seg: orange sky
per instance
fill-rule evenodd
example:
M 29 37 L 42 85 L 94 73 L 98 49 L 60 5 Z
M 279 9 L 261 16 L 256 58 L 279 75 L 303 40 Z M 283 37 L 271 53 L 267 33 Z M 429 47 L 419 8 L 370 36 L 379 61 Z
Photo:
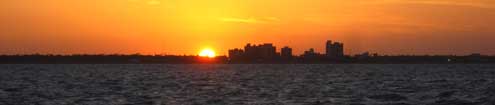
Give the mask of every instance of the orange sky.
M 353 54 L 368 51 L 386 54 L 465 54 L 472 53 L 495 54 L 495 1 L 491 0 L 1 0 L 0 5 L 0 54 L 21 54 L 44 53 L 64 54 L 99 53 L 120 53 L 129 54 L 133 53 L 152 54 L 196 54 L 200 50 L 206 47 L 214 48 L 220 55 L 226 54 L 229 48 L 242 48 L 247 42 L 256 43 L 271 42 L 280 47 L 287 45 L 293 47 L 298 54 L 310 48 L 314 48 L 323 53 L 325 40 L 330 39 L 346 43 L 346 53 Z

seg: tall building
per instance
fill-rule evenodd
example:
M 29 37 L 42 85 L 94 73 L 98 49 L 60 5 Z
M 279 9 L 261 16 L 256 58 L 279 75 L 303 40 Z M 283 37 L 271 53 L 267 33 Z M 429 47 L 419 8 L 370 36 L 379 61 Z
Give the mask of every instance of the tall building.
M 276 51 L 276 47 L 272 45 L 274 44 L 268 43 L 264 43 L 266 44 L 256 45 L 247 44 L 244 49 L 245 50 L 244 53 L 246 58 L 253 60 L 271 60 L 275 58 L 276 58 L 277 54 Z
M 334 42 L 334 43 L 330 40 L 328 40 L 326 44 L 326 56 L 332 58 L 340 58 L 344 56 L 344 44 L 339 42 Z
M 260 58 L 265 59 L 273 59 L 275 58 L 277 54 L 276 52 L 276 48 L 277 47 L 273 46 L 273 44 L 269 43 L 270 44 L 265 44 L 258 46 L 260 57 Z
M 291 48 L 287 46 L 286 46 L 282 48 L 281 51 L 281 57 L 287 59 L 288 58 L 292 58 L 293 56 L 292 52 L 292 48 Z
M 309 50 L 304 52 L 303 56 L 306 57 L 315 57 L 319 55 L 319 54 L 315 52 L 314 48 L 310 48 Z
M 344 44 L 339 42 L 335 42 L 337 43 L 334 43 L 335 49 L 335 56 L 339 57 L 343 57 L 344 55 Z
M 237 49 L 233 49 L 228 51 L 229 55 L 229 58 L 235 60 L 242 59 L 244 55 L 244 51 L 241 49 L 235 48 Z
M 330 40 L 329 39 L 326 43 L 326 54 L 329 58 L 331 56 L 333 47 L 333 42 Z

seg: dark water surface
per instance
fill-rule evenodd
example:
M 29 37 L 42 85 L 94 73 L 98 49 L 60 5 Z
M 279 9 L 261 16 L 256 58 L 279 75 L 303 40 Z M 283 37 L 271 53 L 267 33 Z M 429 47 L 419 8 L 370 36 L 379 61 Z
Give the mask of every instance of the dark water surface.
M 495 105 L 495 65 L 0 65 L 0 105 L 119 105 L 233 105 L 245 104 L 252 105 Z

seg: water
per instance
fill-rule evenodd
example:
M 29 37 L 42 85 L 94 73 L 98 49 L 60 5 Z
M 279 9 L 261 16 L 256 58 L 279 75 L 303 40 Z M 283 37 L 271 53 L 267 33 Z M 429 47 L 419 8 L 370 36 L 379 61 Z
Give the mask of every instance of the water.
M 256 105 L 495 105 L 495 65 L 0 65 L 0 105 L 21 105 L 28 104 L 51 105 L 127 105 L 131 104 L 142 105 L 225 105 L 239 104 Z

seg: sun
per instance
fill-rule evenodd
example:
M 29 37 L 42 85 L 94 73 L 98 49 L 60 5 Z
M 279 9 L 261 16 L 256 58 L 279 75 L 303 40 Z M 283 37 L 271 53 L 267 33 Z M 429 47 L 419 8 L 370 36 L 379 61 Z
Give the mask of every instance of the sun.
M 216 55 L 215 51 L 209 48 L 208 48 L 201 50 L 201 52 L 199 54 L 200 57 L 207 57 L 212 58 L 216 57 Z

